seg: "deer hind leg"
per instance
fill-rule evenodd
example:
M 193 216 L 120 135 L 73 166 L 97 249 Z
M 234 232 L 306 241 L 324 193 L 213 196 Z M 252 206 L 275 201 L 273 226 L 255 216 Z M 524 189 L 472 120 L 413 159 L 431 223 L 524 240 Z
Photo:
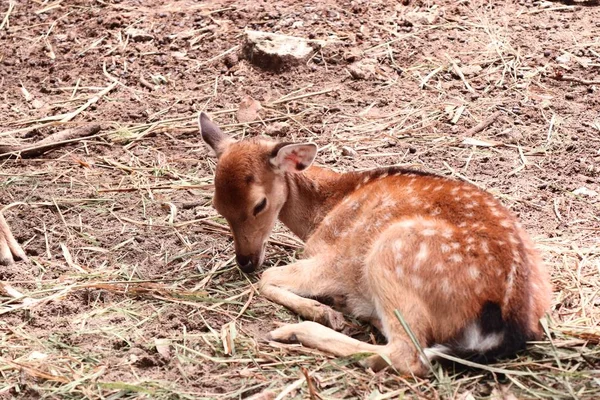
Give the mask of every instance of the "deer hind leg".
M 295 324 L 289 324 L 272 331 L 267 335 L 267 339 L 285 343 L 298 342 L 306 347 L 320 350 L 336 356 L 345 357 L 354 356 L 365 353 L 374 354 L 364 359 L 359 363 L 366 368 L 370 368 L 377 371 L 389 366 L 386 360 L 391 360 L 393 366 L 398 372 L 408 375 L 424 376 L 427 370 L 419 360 L 407 361 L 412 360 L 415 352 L 411 344 L 402 340 L 396 340 L 384 345 L 373 345 L 350 337 L 315 322 L 307 321 Z
M 305 297 L 316 297 L 335 294 L 335 290 L 340 288 L 335 283 L 323 276 L 323 269 L 317 259 L 307 259 L 282 267 L 270 268 L 263 273 L 259 285 L 261 294 L 272 301 L 284 306 L 307 320 L 314 321 L 340 331 L 345 325 L 345 320 L 343 314 L 322 303 Z
M 22 260 L 27 261 L 27 257 L 25 253 L 14 237 L 4 217 L 0 213 L 0 265 L 9 265 L 14 263 L 14 258 L 16 257 Z

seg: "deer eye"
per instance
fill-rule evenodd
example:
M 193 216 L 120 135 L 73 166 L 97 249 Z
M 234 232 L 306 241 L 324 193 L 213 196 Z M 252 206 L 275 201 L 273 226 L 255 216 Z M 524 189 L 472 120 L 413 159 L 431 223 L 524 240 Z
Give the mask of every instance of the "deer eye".
M 267 203 L 267 199 L 265 198 L 263 198 L 255 207 L 253 213 L 254 217 L 255 216 L 261 212 L 266 208 Z

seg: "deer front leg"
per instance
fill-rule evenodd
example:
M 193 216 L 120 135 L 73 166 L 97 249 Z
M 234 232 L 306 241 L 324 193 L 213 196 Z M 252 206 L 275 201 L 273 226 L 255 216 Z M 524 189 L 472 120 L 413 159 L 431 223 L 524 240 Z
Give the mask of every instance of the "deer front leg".
M 341 330 L 345 325 L 345 320 L 343 314 L 315 300 L 305 297 L 317 297 L 333 294 L 327 290 L 331 288 L 330 283 L 324 280 L 319 270 L 319 263 L 313 259 L 304 260 L 282 267 L 271 268 L 265 271 L 262 276 L 259 285 L 261 294 L 275 303 L 282 305 L 306 319 L 328 326 L 336 330 Z
M 14 263 L 14 259 L 15 257 L 25 261 L 28 261 L 27 257 L 25 253 L 14 237 L 4 217 L 0 213 L 0 265 L 10 265 Z

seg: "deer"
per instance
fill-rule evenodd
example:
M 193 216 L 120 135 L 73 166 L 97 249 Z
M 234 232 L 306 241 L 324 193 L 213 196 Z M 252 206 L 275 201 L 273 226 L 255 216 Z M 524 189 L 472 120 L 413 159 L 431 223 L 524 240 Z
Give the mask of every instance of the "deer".
M 197 119 L 203 142 L 216 156 L 212 205 L 226 220 L 233 237 L 236 263 L 243 273 L 251 274 L 264 263 L 267 242 L 278 219 L 305 243 L 300 260 L 284 266 L 268 268 L 261 275 L 258 286 L 261 295 L 299 315 L 303 322 L 280 326 L 266 334 L 267 341 L 295 343 L 339 357 L 363 355 L 358 362 L 376 372 L 391 367 L 400 374 L 425 377 L 431 370 L 430 361 L 447 354 L 487 363 L 525 350 L 528 341 L 541 340 L 543 333 L 540 321 L 550 306 L 551 286 L 548 273 L 531 239 L 513 214 L 489 193 L 468 182 L 414 169 L 386 167 L 363 171 L 337 172 L 314 164 L 318 149 L 315 143 L 277 142 L 263 136 L 237 140 L 223 132 L 203 111 Z M 345 314 L 373 325 L 386 338 L 386 344 L 373 344 L 357 340 L 340 332 L 346 325 Z M 331 299 L 331 306 L 318 299 Z

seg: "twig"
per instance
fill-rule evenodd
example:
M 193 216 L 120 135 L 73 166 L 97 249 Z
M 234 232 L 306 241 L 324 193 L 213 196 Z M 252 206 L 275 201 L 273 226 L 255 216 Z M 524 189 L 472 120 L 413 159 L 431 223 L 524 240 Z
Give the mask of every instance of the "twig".
M 2 30 L 6 25 L 7 29 L 9 25 L 9 19 L 10 15 L 16 4 L 15 2 L 11 0 L 9 3 L 8 9 L 7 12 L 0 25 L 0 30 Z
M 69 143 L 75 141 L 94 135 L 100 131 L 101 127 L 99 124 L 90 124 L 82 127 L 65 129 L 49 136 L 32 145 L 0 145 L 0 157 L 4 157 L 16 154 L 23 156 L 35 156 L 66 143 Z
M 476 125 L 470 129 L 465 133 L 465 136 L 470 137 L 482 131 L 494 122 L 502 113 L 501 111 L 496 111 L 490 116 Z
M 267 106 L 288 102 L 305 98 L 313 96 L 315 96 L 328 93 L 336 90 L 336 88 L 330 88 L 317 92 L 307 93 L 293 97 L 280 99 L 268 104 Z
M 103 96 L 107 94 L 111 91 L 118 85 L 119 81 L 115 81 L 108 86 L 90 99 L 76 110 L 74 112 L 66 114 L 59 122 L 67 122 L 71 120 L 93 104 L 99 101 Z
M 600 85 L 600 80 L 587 80 L 579 78 L 573 76 L 558 74 L 556 74 L 551 77 L 553 78 L 562 81 L 566 81 L 578 83 L 585 85 Z

